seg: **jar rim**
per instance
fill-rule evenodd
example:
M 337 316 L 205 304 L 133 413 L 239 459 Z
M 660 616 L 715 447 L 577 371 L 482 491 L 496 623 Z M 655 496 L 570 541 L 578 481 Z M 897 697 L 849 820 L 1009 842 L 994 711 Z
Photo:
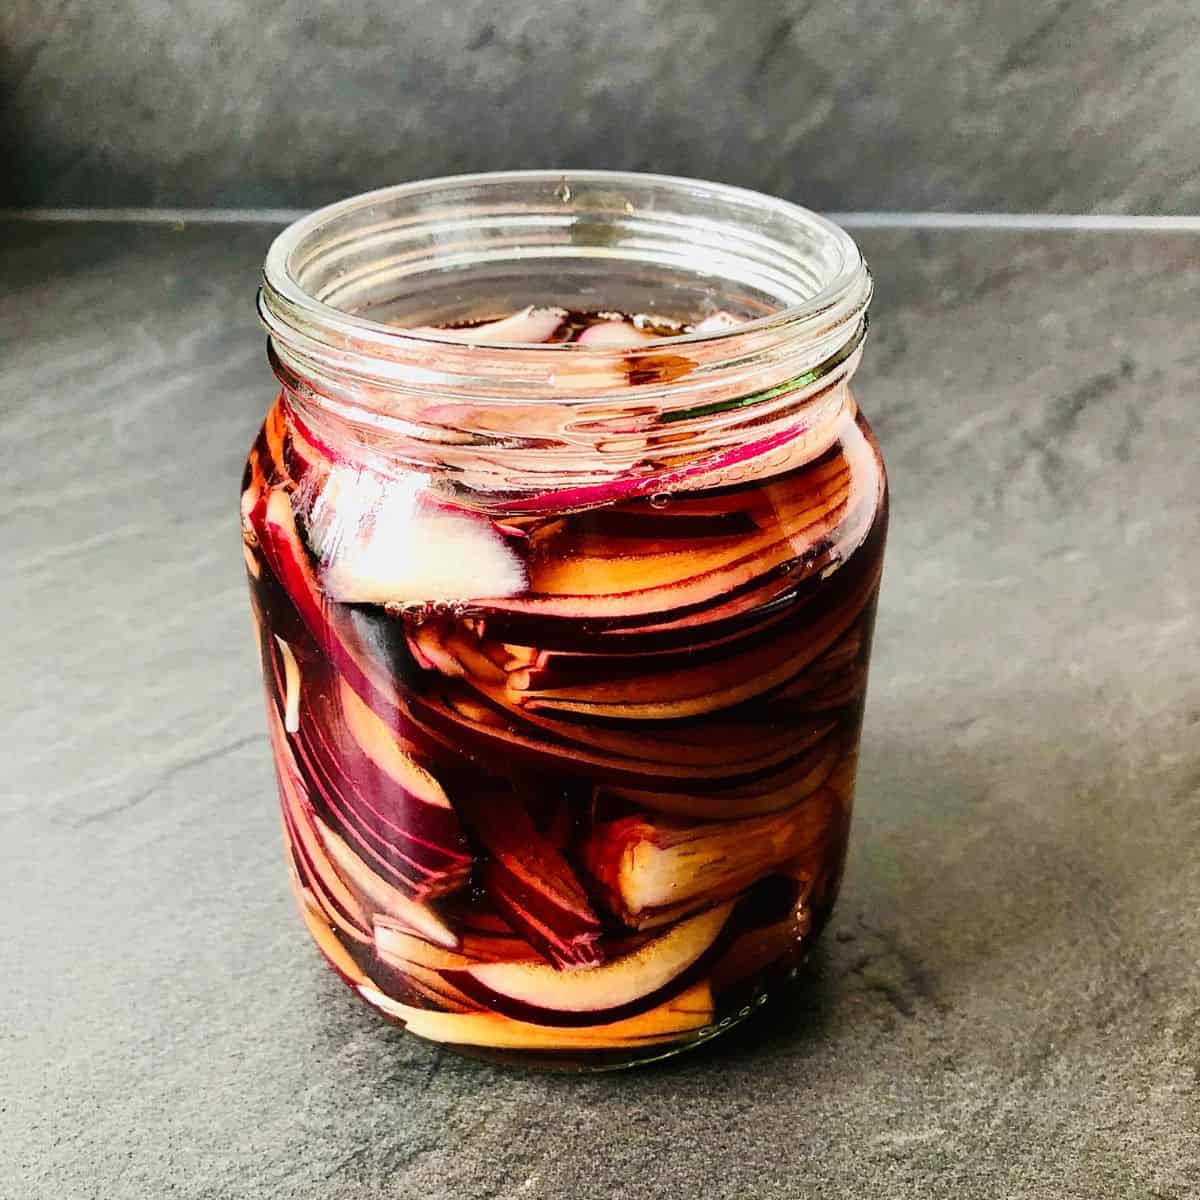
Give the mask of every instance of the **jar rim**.
M 371 210 L 473 189 L 554 186 L 566 207 L 582 187 L 653 187 L 725 205 L 778 222 L 807 237 L 820 239 L 835 266 L 818 280 L 811 294 L 766 314 L 727 327 L 657 337 L 652 345 L 660 353 L 676 347 L 718 347 L 752 339 L 801 336 L 813 326 L 852 321 L 866 310 L 872 291 L 871 274 L 854 239 L 834 222 L 803 206 L 750 189 L 688 177 L 648 173 L 590 169 L 586 170 L 530 170 L 473 173 L 413 181 L 369 191 L 326 205 L 296 220 L 274 238 L 265 258 L 258 310 L 270 333 L 285 340 L 294 332 L 370 354 L 416 348 L 457 350 L 465 345 L 463 336 L 426 329 L 416 330 L 388 324 L 324 301 L 301 281 L 296 260 L 310 242 Z M 597 350 L 571 342 L 534 343 L 493 342 L 469 346 L 475 354 L 553 356 L 595 354 Z

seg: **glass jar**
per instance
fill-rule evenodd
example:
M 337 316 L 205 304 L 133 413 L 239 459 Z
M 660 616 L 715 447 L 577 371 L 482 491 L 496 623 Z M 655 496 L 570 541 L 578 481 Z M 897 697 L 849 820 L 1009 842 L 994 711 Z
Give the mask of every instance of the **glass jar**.
M 369 1004 L 419 1037 L 488 1057 L 576 1068 L 625 1066 L 699 1043 L 747 1016 L 793 973 L 830 913 L 844 861 L 887 508 L 883 462 L 849 388 L 865 335 L 871 276 L 850 237 L 812 212 L 758 194 L 697 181 L 635 174 L 523 172 L 436 180 L 374 192 L 323 209 L 290 226 L 269 249 L 259 304 L 281 390 L 250 453 L 242 499 L 242 524 L 292 884 L 306 925 L 331 966 Z

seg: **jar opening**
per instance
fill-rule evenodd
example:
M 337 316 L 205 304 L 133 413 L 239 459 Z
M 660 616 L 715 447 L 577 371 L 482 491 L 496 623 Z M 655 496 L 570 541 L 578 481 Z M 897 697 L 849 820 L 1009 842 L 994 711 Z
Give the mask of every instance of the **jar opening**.
M 797 205 L 740 188 L 684 178 L 603 171 L 524 171 L 452 177 L 389 187 L 330 205 L 295 222 L 276 238 L 266 257 L 261 307 L 269 332 L 285 344 L 299 334 L 389 357 L 440 345 L 454 353 L 459 339 L 405 328 L 451 324 L 535 305 L 651 313 L 692 321 L 722 310 L 739 319 L 738 326 L 660 339 L 655 349 L 725 345 L 766 333 L 807 337 L 860 316 L 870 299 L 870 276 L 854 240 L 834 223 Z M 490 359 L 515 350 L 544 359 L 583 352 L 573 344 L 492 343 L 484 353 Z

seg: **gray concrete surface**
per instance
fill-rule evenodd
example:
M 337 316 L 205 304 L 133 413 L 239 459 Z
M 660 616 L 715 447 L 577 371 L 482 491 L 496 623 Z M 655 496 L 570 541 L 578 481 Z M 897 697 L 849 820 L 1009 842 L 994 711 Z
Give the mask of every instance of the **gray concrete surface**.
M 17 1200 L 592 1198 L 1006 1198 L 1193 1197 L 1200 1193 L 1200 859 L 1200 529 L 1195 424 L 1198 253 L 1193 236 L 874 232 L 861 238 L 879 279 L 875 327 L 859 390 L 891 462 L 895 502 L 850 867 L 840 909 L 796 997 L 724 1044 L 645 1073 L 582 1079 L 508 1073 L 432 1051 L 377 1021 L 319 964 L 288 897 L 238 546 L 235 499 L 242 454 L 272 390 L 251 299 L 270 228 L 1 226 L 5 284 L 0 294 L 4 688 L 0 823 L 0 1196 Z
M 5 0 L 0 9 L 0 137 L 6 143 L 0 205 L 313 205 L 387 183 L 454 172 L 519 167 L 608 167 L 675 172 L 753 186 L 832 210 L 910 209 L 1193 213 L 1200 210 L 1200 8 L 1191 0 L 712 0 L 703 3 L 434 0 Z

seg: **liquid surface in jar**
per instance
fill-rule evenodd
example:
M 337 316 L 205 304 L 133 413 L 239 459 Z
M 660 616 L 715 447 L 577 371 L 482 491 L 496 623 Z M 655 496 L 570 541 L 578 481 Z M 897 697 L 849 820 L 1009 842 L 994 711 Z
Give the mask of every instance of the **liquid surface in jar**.
M 493 518 L 428 499 L 403 481 L 350 484 L 276 406 L 252 451 L 242 509 L 292 879 L 308 928 L 332 965 L 367 1001 L 423 1038 L 496 1054 L 524 1054 L 564 1063 L 637 1061 L 696 1040 L 749 1013 L 798 963 L 830 911 L 844 859 L 886 514 L 884 474 L 868 428 L 850 406 L 829 446 L 798 466 L 732 484 L 622 499 L 574 512 L 541 511 Z M 632 345 L 705 326 L 557 309 L 530 309 L 456 330 L 473 340 Z
M 505 316 L 435 325 L 414 327 L 411 331 L 462 335 L 464 339 L 479 343 L 536 344 L 575 343 L 601 349 L 631 348 L 680 334 L 713 333 L 735 328 L 740 322 L 736 316 L 722 310 L 692 320 L 676 319 L 661 313 L 626 314 L 614 311 L 573 309 L 551 306 L 528 306 Z

